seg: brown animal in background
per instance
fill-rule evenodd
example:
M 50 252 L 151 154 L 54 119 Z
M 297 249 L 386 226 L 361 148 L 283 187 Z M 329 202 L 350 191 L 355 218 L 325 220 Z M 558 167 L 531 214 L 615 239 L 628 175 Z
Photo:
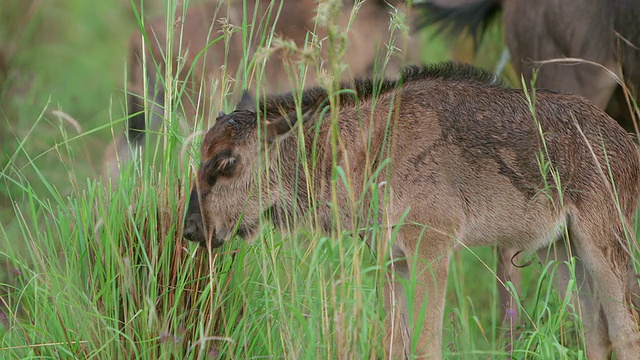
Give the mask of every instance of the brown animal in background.
M 198 120 L 207 122 L 215 117 L 210 113 L 222 109 L 226 99 L 237 101 L 242 93 L 243 61 L 244 56 L 242 31 L 238 29 L 226 40 L 213 41 L 221 36 L 225 27 L 224 22 L 241 29 L 243 21 L 243 1 L 235 1 L 222 6 L 213 2 L 191 7 L 176 24 L 173 35 L 174 39 L 171 51 L 171 69 L 177 81 L 185 86 L 180 105 L 191 129 Z M 117 176 L 119 164 L 131 158 L 130 147 L 138 147 L 143 143 L 146 129 L 144 90 L 145 79 L 142 64 L 144 48 L 146 55 L 148 90 L 147 94 L 151 128 L 157 129 L 162 120 L 164 97 L 163 79 L 167 64 L 165 40 L 167 33 L 164 16 L 148 22 L 145 27 L 146 41 L 138 34 L 132 36 L 129 65 L 129 88 L 132 93 L 128 98 L 129 116 L 127 134 L 117 139 L 105 155 L 104 174 L 108 176 Z M 314 30 L 320 40 L 326 36 L 326 29 L 315 26 L 317 0 L 285 0 L 278 15 L 279 2 L 246 0 L 248 33 L 253 35 L 247 47 L 247 62 L 265 45 L 262 38 L 263 32 L 269 33 L 273 27 L 275 36 L 294 42 L 301 48 L 304 44 L 309 32 Z M 391 7 L 384 1 L 367 1 L 361 5 L 348 33 L 348 47 L 343 61 L 348 65 L 345 77 L 372 75 L 376 60 L 380 61 L 393 32 L 388 29 Z M 299 88 L 299 84 L 290 81 L 290 69 L 297 69 L 291 61 L 287 60 L 283 50 L 270 55 L 264 70 L 264 80 L 260 85 L 260 93 L 270 93 L 289 92 L 293 88 Z M 396 31 L 397 41 L 394 45 L 403 50 L 393 56 L 387 67 L 390 73 L 397 73 L 406 60 L 415 63 L 418 56 L 417 40 L 408 38 Z M 354 4 L 342 7 L 338 24 L 346 29 Z M 310 65 L 304 86 L 314 85 L 317 76 Z M 255 73 L 248 73 L 249 89 L 255 93 L 257 80 Z M 223 72 L 238 80 L 225 86 Z M 212 85 L 217 78 L 219 87 L 212 89 Z M 395 1 L 396 7 L 402 7 L 402 1 Z M 328 58 L 325 50 L 322 58 L 327 62 Z M 255 17 L 255 26 L 250 25 Z M 186 76 L 192 67 L 192 73 Z
M 610 102 L 618 85 L 613 77 L 603 69 L 593 64 L 548 63 L 542 66 L 539 61 L 566 58 L 579 58 L 600 64 L 624 80 L 634 94 L 640 84 L 640 8 L 640 2 L 633 0 L 575 0 L 571 1 L 541 0 L 534 3 L 524 0 L 473 0 L 458 4 L 444 4 L 436 0 L 426 0 L 417 5 L 423 12 L 420 26 L 439 25 L 440 30 L 449 30 L 452 35 L 458 35 L 467 27 L 479 42 L 488 23 L 502 10 L 505 36 L 515 70 L 524 75 L 527 84 L 531 84 L 533 69 L 539 69 L 535 84 L 536 87 L 563 91 L 584 96 L 592 100 L 598 107 L 605 109 Z M 620 114 L 621 124 L 630 130 L 634 129 L 628 114 Z
M 241 110 L 221 115 L 205 136 L 201 151 L 201 164 L 185 219 L 184 237 L 215 248 L 237 235 L 246 238 L 255 237 L 262 217 L 270 219 L 278 226 L 287 229 L 292 218 L 309 219 L 309 210 L 317 213 L 313 222 L 330 232 L 337 220 L 345 227 L 376 220 L 356 218 L 360 209 L 369 209 L 373 198 L 365 184 L 385 183 L 390 199 L 379 210 L 399 233 L 391 247 L 394 269 L 385 288 L 385 306 L 400 330 L 391 334 L 391 316 L 387 316 L 387 357 L 409 357 L 411 340 L 417 337 L 419 354 L 440 359 L 444 300 L 451 252 L 461 246 L 497 245 L 524 250 L 539 250 L 541 259 L 547 259 L 546 250 L 553 242 L 560 253 L 567 252 L 567 243 L 584 264 L 575 271 L 579 284 L 579 302 L 585 330 L 587 358 L 608 360 L 612 346 L 618 359 L 640 359 L 640 335 L 626 300 L 628 293 L 627 277 L 634 277 L 626 241 L 636 244 L 631 224 L 640 194 L 640 159 L 637 146 L 617 123 L 589 101 L 578 96 L 541 91 L 536 93 L 534 121 L 523 91 L 497 85 L 495 75 L 474 67 L 449 63 L 425 68 L 407 68 L 400 81 L 361 81 L 350 87 L 356 92 L 340 94 L 339 107 L 323 113 L 328 93 L 317 87 L 305 91 L 301 100 L 301 120 L 296 117 L 295 95 L 268 97 L 259 104 L 261 123 L 253 110 Z M 332 181 L 331 116 L 335 116 L 341 139 L 335 166 L 341 166 L 350 186 L 349 190 L 338 180 L 336 198 L 346 202 L 332 205 Z M 407 299 L 396 277 L 407 278 L 415 274 L 415 298 Z M 427 311 L 419 334 L 408 324 L 410 316 L 415 320 L 428 295 Z M 307 179 L 298 158 L 300 144 L 304 144 L 307 164 L 316 164 Z M 559 266 L 556 285 L 565 292 L 569 275 L 567 266 Z M 553 172 L 541 174 L 540 157 L 550 164 Z M 374 172 L 386 158 L 391 160 L 386 170 Z M 407 301 L 414 301 L 414 314 L 407 313 Z M 373 88 L 381 90 L 373 108 Z M 356 200 L 364 193 L 363 202 L 350 203 L 351 193 Z M 392 293 L 398 307 L 392 310 Z M 410 209 L 402 224 L 399 219 Z M 553 176 L 560 177 L 561 189 Z M 543 145 L 540 129 L 545 133 Z
M 463 3 L 445 4 L 438 0 L 427 0 L 416 6 L 425 11 L 421 16 L 422 26 L 438 24 L 440 31 L 450 31 L 451 35 L 458 35 L 467 27 L 478 43 L 491 19 L 502 11 L 504 31 L 513 66 L 517 73 L 522 73 L 527 84 L 531 84 L 534 69 L 539 69 L 534 85 L 538 88 L 558 90 L 587 97 L 600 108 L 605 110 L 629 131 L 635 132 L 633 119 L 621 88 L 607 71 L 593 64 L 577 63 L 550 63 L 542 65 L 536 61 L 566 58 L 580 58 L 600 64 L 621 78 L 634 94 L 640 84 L 640 2 L 633 0 L 574 0 L 570 1 L 540 0 L 533 2 L 525 0 L 467 0 Z M 516 289 L 520 289 L 520 274 L 511 264 L 515 251 L 500 250 L 498 271 L 500 279 L 512 281 Z M 508 292 L 501 287 L 501 301 L 505 309 L 506 319 L 518 323 L 516 306 Z

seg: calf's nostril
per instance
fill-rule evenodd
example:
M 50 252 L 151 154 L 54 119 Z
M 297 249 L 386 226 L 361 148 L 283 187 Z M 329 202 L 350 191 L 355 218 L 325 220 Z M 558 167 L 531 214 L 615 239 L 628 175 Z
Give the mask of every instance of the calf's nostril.
M 188 239 L 189 240 L 194 240 L 195 237 L 197 233 L 197 224 L 192 220 L 188 220 L 185 225 L 183 233 L 184 237 Z
M 198 212 L 197 214 L 189 214 L 185 219 L 183 227 L 183 237 L 189 241 L 200 242 L 204 241 L 205 236 L 203 229 L 204 229 L 201 216 Z

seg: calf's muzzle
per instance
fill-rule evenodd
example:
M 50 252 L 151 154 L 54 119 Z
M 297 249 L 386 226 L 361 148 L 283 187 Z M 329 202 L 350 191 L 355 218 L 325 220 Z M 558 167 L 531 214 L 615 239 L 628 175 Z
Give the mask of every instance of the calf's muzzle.
M 188 240 L 200 243 L 201 246 L 206 246 L 206 240 L 202 217 L 200 206 L 198 199 L 198 195 L 196 191 L 192 189 L 190 196 L 189 203 L 183 225 L 183 236 Z

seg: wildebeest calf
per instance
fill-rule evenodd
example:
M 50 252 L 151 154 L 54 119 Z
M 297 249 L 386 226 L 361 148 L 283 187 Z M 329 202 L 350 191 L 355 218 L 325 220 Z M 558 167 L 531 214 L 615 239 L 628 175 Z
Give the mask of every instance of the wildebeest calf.
M 607 359 L 613 346 L 618 359 L 640 359 L 640 337 L 627 298 L 628 293 L 627 276 L 633 275 L 627 241 L 634 243 L 632 219 L 640 194 L 640 162 L 636 145 L 616 122 L 589 101 L 578 96 L 538 91 L 533 102 L 536 116 L 535 121 L 523 91 L 502 87 L 491 74 L 470 66 L 449 63 L 423 68 L 406 68 L 400 81 L 360 81 L 342 86 L 355 91 L 343 91 L 331 110 L 326 110 L 328 93 L 318 87 L 304 91 L 297 114 L 295 95 L 267 97 L 256 111 L 241 110 L 221 115 L 207 133 L 202 144 L 200 165 L 185 220 L 184 237 L 216 248 L 236 235 L 246 238 L 256 237 L 261 217 L 271 218 L 280 227 L 296 214 L 302 220 L 315 205 L 317 225 L 329 232 L 338 220 L 345 227 L 358 222 L 359 209 L 368 209 L 375 199 L 366 184 L 384 184 L 391 198 L 379 208 L 389 224 L 400 230 L 392 247 L 394 270 L 385 287 L 385 307 L 389 314 L 395 302 L 394 317 L 387 316 L 387 357 L 409 357 L 410 341 L 416 337 L 420 354 L 440 359 L 443 310 L 451 252 L 460 246 L 498 245 L 524 250 L 538 250 L 544 260 L 547 246 L 552 243 L 564 254 L 569 248 L 585 266 L 576 270 L 585 331 L 587 356 L 591 359 Z M 409 326 L 409 316 L 418 319 L 418 311 L 428 298 L 428 306 L 420 334 Z M 407 299 L 397 278 L 413 277 L 416 284 L 415 298 Z M 565 292 L 569 276 L 567 267 L 558 266 L 557 286 Z M 332 126 L 337 126 L 340 139 L 333 165 L 331 144 Z M 347 181 L 332 182 L 333 169 L 340 166 Z M 332 205 L 332 187 L 336 197 L 346 203 Z M 397 333 L 390 333 L 392 320 L 401 327 Z M 408 314 L 407 301 L 414 301 L 414 314 Z M 347 199 L 358 199 L 364 194 L 360 203 L 350 204 Z

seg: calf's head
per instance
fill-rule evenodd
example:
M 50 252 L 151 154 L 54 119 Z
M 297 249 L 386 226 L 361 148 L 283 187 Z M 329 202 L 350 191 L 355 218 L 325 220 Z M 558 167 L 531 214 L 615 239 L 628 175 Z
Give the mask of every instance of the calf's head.
M 235 235 L 245 238 L 251 238 L 258 229 L 261 213 L 272 206 L 278 200 L 274 193 L 269 196 L 259 189 L 257 178 L 265 174 L 265 166 L 258 163 L 260 150 L 286 136 L 296 121 L 295 110 L 269 119 L 269 113 L 262 129 L 263 140 L 258 139 L 258 123 L 255 110 L 243 109 L 227 114 L 221 113 L 212 127 L 208 131 L 203 141 L 201 151 L 201 160 L 195 183 L 190 195 L 189 204 L 184 222 L 184 237 L 203 246 L 219 247 Z M 310 118 L 312 105 L 304 109 L 303 119 Z

